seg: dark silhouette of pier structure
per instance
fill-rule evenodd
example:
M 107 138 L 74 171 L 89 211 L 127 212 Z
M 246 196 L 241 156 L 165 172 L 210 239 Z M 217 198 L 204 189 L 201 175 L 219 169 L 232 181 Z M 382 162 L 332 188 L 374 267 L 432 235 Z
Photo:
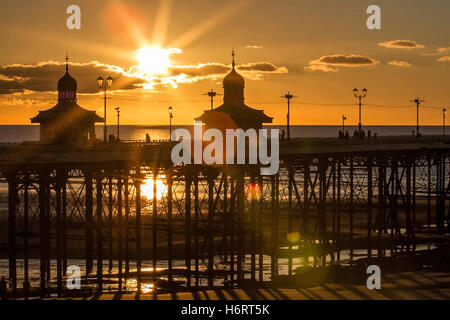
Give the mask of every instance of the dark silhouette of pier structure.
M 19 268 L 25 283 L 30 281 L 29 262 L 33 257 L 40 260 L 39 293 L 43 297 L 52 292 L 63 295 L 68 261 L 76 257 L 85 261 L 85 276 L 92 276 L 97 290 L 102 291 L 117 260 L 118 291 L 122 290 L 121 282 L 135 277 L 139 289 L 143 278 L 142 260 L 151 260 L 153 270 L 144 274 L 156 280 L 162 271 L 157 269 L 161 260 L 167 261 L 167 269 L 163 271 L 170 289 L 191 288 L 201 286 L 215 287 L 219 278 L 223 285 L 233 286 L 263 281 L 265 268 L 269 269 L 271 280 L 279 274 L 281 263 L 287 263 L 287 274 L 292 275 L 298 257 L 313 259 L 316 266 L 343 262 L 341 255 L 347 251 L 350 264 L 362 257 L 372 258 L 400 254 L 413 255 L 420 244 L 448 243 L 449 224 L 450 158 L 449 140 L 444 137 L 398 138 L 380 138 L 376 140 L 294 139 L 281 145 L 280 155 L 281 169 L 276 176 L 260 176 L 257 165 L 201 166 L 174 166 L 169 156 L 173 143 L 84 146 L 0 145 L 0 169 L 2 180 L 8 184 L 7 242 L 3 245 L 9 261 L 9 283 L 13 294 L 26 295 L 17 280 Z M 140 190 L 147 177 L 153 179 L 152 196 L 144 199 Z M 160 177 L 167 186 L 166 193 L 158 198 L 157 182 Z M 174 267 L 174 260 L 184 261 L 183 267 Z M 217 268 L 217 256 L 220 260 L 227 268 Z M 206 269 L 200 268 L 202 259 L 206 261 Z M 55 280 L 56 285 L 49 289 L 49 283 Z M 17 265 L 19 258 L 24 264 Z
M 0 220 L 0 254 L 9 260 L 9 295 L 18 296 L 74 295 L 75 291 L 67 290 L 68 269 L 74 258 L 84 263 L 82 288 L 100 292 L 113 290 L 118 292 L 129 291 L 133 279 L 135 291 L 140 292 L 143 284 L 151 284 L 158 290 L 184 290 L 217 286 L 238 287 L 274 281 L 281 275 L 293 275 L 299 266 L 321 267 L 335 263 L 353 265 L 361 259 L 413 256 L 423 247 L 449 243 L 450 181 L 450 139 L 444 136 L 400 137 L 378 137 L 371 139 L 303 138 L 280 142 L 280 171 L 275 176 L 261 176 L 259 165 L 173 165 L 171 158 L 172 142 L 143 142 L 107 144 L 95 138 L 94 124 L 106 120 L 76 104 L 77 83 L 69 74 L 66 65 L 66 75 L 59 81 L 59 104 L 32 119 L 41 124 L 41 143 L 0 144 L 0 184 L 7 184 L 7 210 Z M 245 79 L 236 72 L 233 52 L 232 72 L 224 79 L 224 105 L 206 112 L 199 118 L 206 126 L 226 130 L 230 124 L 245 129 L 257 129 L 273 120 L 262 111 L 244 105 Z M 39 262 L 39 276 L 31 275 L 31 263 Z

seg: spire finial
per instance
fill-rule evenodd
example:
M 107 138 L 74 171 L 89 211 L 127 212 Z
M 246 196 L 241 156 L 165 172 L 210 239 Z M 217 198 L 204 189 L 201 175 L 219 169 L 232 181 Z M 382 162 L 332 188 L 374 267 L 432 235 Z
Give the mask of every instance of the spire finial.
M 66 55 L 66 59 L 65 57 L 66 63 L 66 72 L 68 72 L 68 66 L 69 56 L 67 52 Z
M 232 66 L 234 70 L 235 67 L 235 53 L 234 48 L 233 46 L 232 53 Z

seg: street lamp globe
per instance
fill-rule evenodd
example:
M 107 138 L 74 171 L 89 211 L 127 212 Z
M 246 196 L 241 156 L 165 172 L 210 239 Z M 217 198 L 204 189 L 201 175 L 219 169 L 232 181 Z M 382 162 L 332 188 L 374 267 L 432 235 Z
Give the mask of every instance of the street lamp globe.
M 98 84 L 101 89 L 103 86 L 104 79 L 103 79 L 100 75 L 97 79 Z
M 363 97 L 366 97 L 368 92 L 368 91 L 365 87 L 362 91 L 363 93 Z
M 113 82 L 113 79 L 110 75 L 107 79 L 107 86 L 110 87 L 111 87 Z

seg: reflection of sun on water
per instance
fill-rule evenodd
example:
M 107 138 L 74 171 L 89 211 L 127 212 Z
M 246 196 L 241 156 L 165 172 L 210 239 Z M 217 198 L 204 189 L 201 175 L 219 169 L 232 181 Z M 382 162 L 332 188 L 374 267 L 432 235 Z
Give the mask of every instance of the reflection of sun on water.
M 142 196 L 146 198 L 148 200 L 153 200 L 153 195 L 154 179 L 151 177 L 147 178 L 146 178 L 141 186 L 141 192 Z M 166 184 L 164 180 L 166 178 L 162 176 L 161 178 L 157 178 L 156 181 L 156 198 L 157 200 L 161 200 L 167 193 L 168 189 Z

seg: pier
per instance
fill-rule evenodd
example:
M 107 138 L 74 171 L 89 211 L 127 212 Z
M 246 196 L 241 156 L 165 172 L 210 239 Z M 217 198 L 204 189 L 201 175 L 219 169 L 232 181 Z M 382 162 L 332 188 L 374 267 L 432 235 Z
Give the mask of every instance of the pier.
M 173 142 L 146 143 L 136 142 L 116 144 L 67 146 L 24 144 L 0 144 L 0 183 L 7 187 L 7 194 L 1 194 L 1 200 L 7 201 L 7 212 L 1 214 L 0 254 L 9 260 L 9 294 L 18 297 L 38 295 L 44 297 L 54 294 L 60 297 L 71 295 L 66 286 L 67 270 L 73 260 L 83 261 L 82 283 L 95 292 L 181 291 L 186 290 L 254 286 L 294 275 L 301 267 L 324 268 L 334 265 L 356 266 L 359 261 L 392 257 L 414 257 L 425 247 L 443 246 L 449 244 L 450 158 L 450 139 L 446 137 L 379 137 L 370 139 L 305 138 L 282 142 L 280 148 L 280 172 L 274 176 L 260 176 L 258 165 L 236 165 L 208 166 L 198 165 L 174 166 L 169 158 Z M 30 262 L 39 260 L 39 281 L 30 276 Z

